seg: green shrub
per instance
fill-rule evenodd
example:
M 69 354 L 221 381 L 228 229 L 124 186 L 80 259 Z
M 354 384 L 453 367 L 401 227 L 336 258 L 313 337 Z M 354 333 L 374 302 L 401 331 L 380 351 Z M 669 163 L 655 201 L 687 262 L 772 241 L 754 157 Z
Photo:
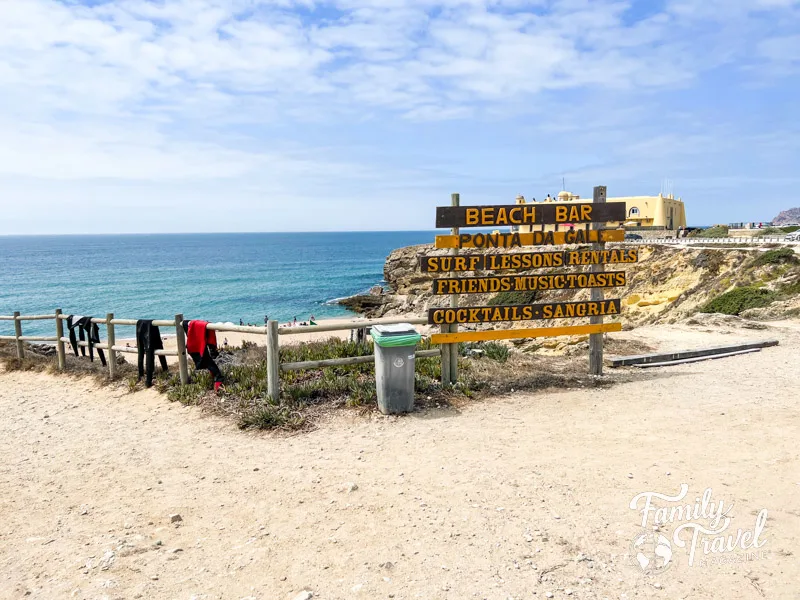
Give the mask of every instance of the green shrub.
M 780 230 L 784 233 L 786 234 L 794 232 L 800 230 L 800 226 L 789 226 L 785 227 L 781 227 Z
M 261 429 L 270 429 L 280 427 L 285 427 L 291 429 L 299 429 L 305 422 L 305 418 L 298 413 L 290 411 L 288 407 L 275 406 L 268 403 L 261 403 L 241 413 L 239 424 L 240 429 L 254 428 Z
M 168 399 L 173 402 L 177 401 L 185 405 L 194 405 L 208 391 L 205 387 L 196 383 L 192 383 L 185 386 L 178 386 L 168 389 L 167 394 Z
M 508 347 L 495 342 L 473 342 L 469 343 L 459 343 L 459 355 L 465 357 L 471 356 L 473 350 L 478 350 L 482 351 L 485 357 L 495 361 L 503 363 L 509 359 L 510 352 Z
M 770 264 L 778 264 L 790 262 L 797 262 L 797 258 L 794 252 L 791 248 L 777 248 L 761 253 L 753 262 L 753 266 L 762 266 Z
M 777 291 L 779 296 L 783 299 L 791 298 L 795 296 L 800 295 L 800 278 L 791 283 L 786 283 L 778 287 Z
M 504 363 L 508 360 L 510 352 L 508 347 L 504 345 L 493 342 L 488 342 L 483 347 L 486 357 L 495 361 Z
M 701 238 L 710 238 L 727 237 L 729 233 L 729 226 L 718 225 L 702 230 L 695 230 L 690 233 L 688 237 Z
M 501 292 L 489 300 L 488 304 L 493 306 L 500 305 L 515 305 L 530 304 L 536 301 L 537 295 L 537 291 L 509 291 L 507 292 Z
M 767 227 L 758 231 L 755 235 L 755 237 L 765 237 L 782 236 L 785 232 L 781 228 L 773 227 Z
M 766 306 L 778 298 L 775 292 L 766 289 L 753 287 L 738 287 L 713 299 L 704 305 L 700 310 L 702 313 L 719 313 L 731 315 L 738 315 L 742 312 L 748 309 Z

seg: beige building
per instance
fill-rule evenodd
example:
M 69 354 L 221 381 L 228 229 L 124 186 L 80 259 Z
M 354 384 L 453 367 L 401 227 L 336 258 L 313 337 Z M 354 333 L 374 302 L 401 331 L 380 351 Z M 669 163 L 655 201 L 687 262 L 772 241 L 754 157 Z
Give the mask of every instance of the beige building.
M 657 196 L 638 196 L 607 198 L 607 202 L 622 202 L 626 204 L 627 219 L 623 222 L 609 223 L 608 225 L 614 227 L 622 226 L 629 227 L 653 227 L 673 230 L 687 226 L 684 202 L 679 198 L 675 199 L 673 195 L 665 196 L 661 194 Z M 591 202 L 591 199 L 583 199 L 579 196 L 566 191 L 561 191 L 556 198 L 547 198 L 541 203 L 554 202 Z M 535 230 L 542 230 L 542 226 L 520 226 L 519 231 L 525 233 Z M 523 196 L 517 196 L 516 204 L 525 204 L 526 202 Z M 554 230 L 555 226 L 546 224 L 544 231 Z M 561 225 L 561 229 L 570 229 L 572 225 Z

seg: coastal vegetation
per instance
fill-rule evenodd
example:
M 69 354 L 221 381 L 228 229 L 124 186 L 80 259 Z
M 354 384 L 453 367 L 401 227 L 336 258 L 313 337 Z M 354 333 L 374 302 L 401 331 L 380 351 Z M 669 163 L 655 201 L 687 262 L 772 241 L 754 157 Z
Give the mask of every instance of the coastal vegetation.
M 764 288 L 754 287 L 738 287 L 732 290 L 714 298 L 703 306 L 699 311 L 705 313 L 718 313 L 732 315 L 738 315 L 748 309 L 765 307 L 771 303 L 776 299 L 776 294 L 772 291 Z
M 729 226 L 717 225 L 706 229 L 699 229 L 692 231 L 689 235 L 689 237 L 698 238 L 710 238 L 727 237 L 729 233 Z
M 504 363 L 508 361 L 510 354 L 509 346 L 494 342 L 479 342 L 463 343 L 459 343 L 459 353 L 461 357 L 483 356 L 500 363 Z
M 698 229 L 691 232 L 688 237 L 695 238 L 716 238 L 727 237 L 730 231 L 730 227 L 723 225 L 717 225 L 704 229 Z M 788 226 L 784 227 L 768 227 L 760 229 L 755 233 L 755 237 L 768 237 L 772 236 L 779 237 L 792 232 L 797 231 L 800 227 L 794 226 Z
M 157 371 L 153 387 L 170 401 L 189 406 L 197 406 L 208 412 L 234 419 L 241 429 L 269 429 L 290 431 L 309 427 L 326 413 L 341 408 L 369 412 L 377 407 L 374 365 L 370 363 L 286 372 L 281 374 L 281 394 L 279 398 L 270 397 L 267 388 L 266 347 L 244 342 L 241 347 L 221 351 L 218 361 L 225 377 L 224 389 L 213 392 L 213 378 L 208 371 L 195 371 L 190 366 L 190 384 L 181 386 L 179 375 L 174 367 L 167 373 Z M 416 404 L 421 407 L 452 406 L 490 394 L 500 394 L 513 390 L 539 389 L 550 386 L 569 387 L 589 387 L 603 384 L 588 377 L 585 359 L 566 359 L 555 357 L 537 357 L 512 351 L 502 344 L 491 342 L 460 346 L 459 381 L 455 386 L 443 388 L 440 382 L 440 360 L 436 358 L 419 358 L 416 362 L 415 386 Z M 280 347 L 281 363 L 373 355 L 372 342 L 360 343 L 333 338 L 326 341 L 304 343 Z M 122 385 L 131 393 L 143 389 L 133 365 L 121 362 L 115 381 L 108 380 L 107 370 L 98 363 L 67 355 L 67 376 L 92 376 L 104 385 Z M 22 362 L 16 358 L 13 343 L 0 342 L 0 362 L 6 370 L 56 371 L 56 359 L 29 351 Z M 419 349 L 431 349 L 430 343 L 424 339 Z
M 511 305 L 530 304 L 536 301 L 537 297 L 537 293 L 534 289 L 533 291 L 506 291 L 498 293 L 488 301 L 488 305 L 494 306 L 507 305 Z
M 798 258 L 794 251 L 790 248 L 779 248 L 777 249 L 772 249 L 762 253 L 753 260 L 752 266 L 756 267 L 775 264 L 798 264 Z
M 767 227 L 760 230 L 756 233 L 756 237 L 764 237 L 777 236 L 779 237 L 792 232 L 797 231 L 800 227 L 796 226 L 789 226 L 785 227 Z
M 800 259 L 791 248 L 777 248 L 760 253 L 741 270 L 749 274 L 750 285 L 737 285 L 731 289 L 712 298 L 699 309 L 701 313 L 719 313 L 738 316 L 748 310 L 767 307 L 778 301 L 792 301 L 800 298 Z M 729 277 L 726 282 L 731 282 Z

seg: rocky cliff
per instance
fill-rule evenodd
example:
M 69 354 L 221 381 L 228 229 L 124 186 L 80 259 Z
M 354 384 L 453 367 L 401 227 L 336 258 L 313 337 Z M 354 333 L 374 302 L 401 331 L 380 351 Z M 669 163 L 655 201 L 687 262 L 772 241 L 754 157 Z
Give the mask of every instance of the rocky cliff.
M 772 221 L 773 225 L 778 226 L 784 225 L 792 223 L 800 223 L 800 206 L 795 208 L 789 209 L 778 214 Z
M 674 248 L 656 245 L 639 247 L 639 263 L 606 266 L 606 270 L 624 270 L 627 274 L 627 286 L 606 290 L 606 298 L 622 298 L 622 313 L 618 318 L 626 327 L 657 322 L 675 322 L 694 313 L 709 300 L 735 287 L 752 286 L 774 289 L 791 285 L 800 285 L 800 261 L 796 259 L 763 264 L 758 259 L 764 250 Z M 420 255 L 447 254 L 429 244 L 394 250 L 385 263 L 385 278 L 389 286 L 388 291 L 372 300 L 371 305 L 363 311 L 367 316 L 376 317 L 415 314 L 422 316 L 428 308 L 446 305 L 448 297 L 432 295 L 433 275 L 419 271 L 418 260 Z M 537 292 L 536 302 L 561 302 L 589 299 L 590 291 L 585 289 Z M 476 306 L 488 304 L 496 294 L 465 294 L 460 296 L 461 306 Z M 524 274 L 588 271 L 590 267 L 563 267 L 520 272 Z M 538 321 L 536 326 L 563 325 L 586 323 L 586 319 L 560 319 L 556 321 Z M 798 296 L 783 308 L 787 311 L 800 303 Z M 505 328 L 519 325 L 500 323 L 496 327 Z M 462 273 L 461 276 L 474 276 L 482 273 Z M 779 311 L 771 317 L 778 317 L 783 313 Z

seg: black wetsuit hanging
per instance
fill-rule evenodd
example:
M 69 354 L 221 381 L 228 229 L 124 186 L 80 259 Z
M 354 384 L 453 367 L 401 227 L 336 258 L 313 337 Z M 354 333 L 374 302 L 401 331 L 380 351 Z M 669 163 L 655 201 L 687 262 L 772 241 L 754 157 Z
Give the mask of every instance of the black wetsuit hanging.
M 163 344 L 159 328 L 153 325 L 151 320 L 138 320 L 136 324 L 136 336 L 138 359 L 138 376 L 140 380 L 145 374 L 145 356 L 146 358 L 146 378 L 145 383 L 146 387 L 151 387 L 155 368 L 155 350 L 163 350 Z M 159 355 L 158 357 L 163 371 L 167 373 L 168 369 L 167 361 L 165 356 Z
M 94 344 L 101 342 L 99 335 L 99 329 L 97 324 L 92 322 L 92 317 L 86 316 L 77 316 L 69 315 L 67 319 L 67 325 L 69 332 L 69 339 L 75 356 L 79 356 L 79 348 L 82 356 L 86 356 L 85 347 L 78 344 L 78 339 L 76 339 L 76 329 L 81 342 L 87 341 L 90 361 L 94 361 Z M 98 347 L 97 352 L 103 366 L 107 364 L 103 350 Z

